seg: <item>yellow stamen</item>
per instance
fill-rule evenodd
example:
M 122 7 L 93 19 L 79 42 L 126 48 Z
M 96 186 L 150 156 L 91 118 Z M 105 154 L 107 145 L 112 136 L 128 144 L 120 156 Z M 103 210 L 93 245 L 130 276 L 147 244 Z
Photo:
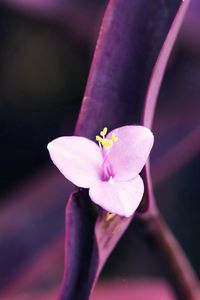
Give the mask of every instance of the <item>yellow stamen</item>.
M 108 212 L 106 215 L 105 220 L 107 222 L 109 222 L 113 220 L 116 215 L 113 213 Z
M 108 130 L 107 127 L 104 127 L 102 131 L 101 130 L 100 134 L 103 138 L 107 133 Z
M 113 142 L 117 142 L 118 140 L 118 136 L 117 138 L 114 132 L 111 137 L 111 138 Z
M 107 127 L 104 127 L 102 131 L 100 133 L 100 137 L 98 134 L 96 137 L 96 141 L 100 142 L 99 143 L 100 149 L 102 146 L 108 149 L 112 147 L 113 146 L 113 142 L 117 142 L 118 141 L 118 137 L 116 137 L 115 133 L 112 134 L 111 139 L 106 139 L 105 136 L 106 135 L 108 130 Z
M 102 139 L 101 144 L 102 142 L 102 144 L 105 148 L 109 148 L 112 147 L 113 143 L 112 140 L 106 139 Z
M 100 142 L 101 144 L 103 142 L 103 138 L 99 137 L 101 136 L 96 136 L 96 141 Z

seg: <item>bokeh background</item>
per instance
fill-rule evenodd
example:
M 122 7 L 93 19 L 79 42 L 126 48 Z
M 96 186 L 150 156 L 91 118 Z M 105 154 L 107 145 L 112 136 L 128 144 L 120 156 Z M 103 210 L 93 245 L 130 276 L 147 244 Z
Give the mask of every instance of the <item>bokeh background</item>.
M 63 264 L 65 206 L 70 192 L 75 188 L 61 176 L 50 160 L 46 147 L 47 143 L 57 136 L 72 134 L 81 103 L 101 20 L 107 1 L 81 0 L 72 1 L 56 0 L 27 1 L 19 0 L 0 0 L 0 7 L 0 150 L 0 299 L 6 300 L 55 299 L 62 278 Z M 200 221 L 199 217 L 200 207 L 199 197 L 200 193 L 199 177 L 200 163 L 199 153 L 200 144 L 200 5 L 198 0 L 192 0 L 169 62 L 160 93 L 154 124 L 155 144 L 152 154 L 152 173 L 157 201 L 162 213 L 186 252 L 196 272 L 200 275 Z M 121 299 L 119 293 L 128 299 L 175 299 L 167 280 L 168 269 L 161 255 L 157 253 L 138 222 L 134 220 L 106 264 L 94 295 L 94 300 Z M 128 298 L 134 292 L 135 297 Z

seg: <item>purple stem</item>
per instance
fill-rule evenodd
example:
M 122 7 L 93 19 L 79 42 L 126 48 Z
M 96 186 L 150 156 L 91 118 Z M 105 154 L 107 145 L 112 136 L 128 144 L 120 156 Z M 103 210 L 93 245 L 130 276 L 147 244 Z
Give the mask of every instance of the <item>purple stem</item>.
M 163 254 L 173 275 L 173 279 L 172 283 L 178 296 L 180 300 L 198 300 L 200 296 L 198 284 L 198 280 L 195 275 L 192 267 L 187 259 L 185 254 L 175 238 L 171 231 L 162 218 L 162 217 L 157 215 L 144 220 L 148 231 L 153 238 L 162 254 Z
M 144 214 L 141 214 L 141 218 L 146 225 L 154 240 L 155 240 L 160 251 L 165 257 L 171 270 L 173 275 L 174 275 L 173 282 L 177 295 L 181 300 L 199 300 L 198 289 L 198 281 L 190 264 L 187 258 L 174 236 L 161 217 L 154 203 L 155 203 L 151 180 L 150 168 L 149 167 L 149 162 L 143 172 L 146 187 L 148 192 L 149 199 L 148 208 Z M 182 5 L 176 18 L 173 24 L 175 30 L 170 32 L 169 33 L 165 41 L 163 49 L 160 54 L 157 63 L 154 68 L 149 87 L 146 97 L 144 111 L 142 122 L 144 126 L 151 127 L 153 119 L 157 96 L 159 91 L 159 81 L 160 83 L 164 72 L 164 67 L 168 58 L 174 41 L 186 10 L 189 3 L 189 1 L 184 1 L 185 5 Z

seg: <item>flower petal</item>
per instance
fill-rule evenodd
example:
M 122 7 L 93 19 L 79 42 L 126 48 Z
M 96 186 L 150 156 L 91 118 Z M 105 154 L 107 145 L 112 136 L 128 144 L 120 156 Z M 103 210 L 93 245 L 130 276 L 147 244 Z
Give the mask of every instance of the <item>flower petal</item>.
M 116 129 L 112 131 L 105 137 L 111 139 L 113 132 L 119 140 L 113 143 L 113 145 L 108 152 L 108 160 L 113 172 L 113 175 L 117 180 L 122 181 L 130 180 L 140 173 L 146 162 L 148 158 L 151 149 L 153 145 L 154 139 L 152 132 L 147 128 L 143 126 L 125 126 Z
M 133 179 L 129 181 L 124 182 L 120 182 L 98 181 L 94 183 L 89 190 L 89 194 L 93 202 L 94 202 L 109 212 L 114 213 L 121 216 L 129 217 L 134 213 L 138 206 L 142 198 L 144 191 L 144 185 L 142 180 L 139 175 Z
M 102 154 L 98 146 L 93 142 L 86 138 L 82 137 L 71 136 L 69 137 L 60 137 L 56 139 L 49 143 L 47 147 L 49 151 L 52 160 L 57 167 L 64 176 L 77 186 L 85 188 L 89 188 L 93 181 L 99 180 L 101 176 L 103 159 Z

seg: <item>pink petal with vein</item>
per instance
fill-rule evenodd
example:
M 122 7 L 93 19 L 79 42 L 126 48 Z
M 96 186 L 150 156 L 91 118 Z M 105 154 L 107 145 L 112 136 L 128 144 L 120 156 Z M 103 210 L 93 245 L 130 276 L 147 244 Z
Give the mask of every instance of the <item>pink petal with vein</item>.
M 142 180 L 139 175 L 133 179 L 129 181 L 123 182 L 117 182 L 111 183 L 108 181 L 98 181 L 92 185 L 89 191 L 89 194 L 93 202 L 94 202 L 109 212 L 114 213 L 121 216 L 129 217 L 134 213 L 138 206 L 142 198 L 144 191 L 144 185 Z
M 96 143 L 93 142 L 86 138 L 82 137 L 71 136 L 69 137 L 60 137 L 54 140 L 48 144 L 48 149 L 52 160 L 57 167 L 64 176 L 73 183 L 78 186 L 85 188 L 89 188 L 93 181 L 100 180 L 102 169 L 103 158 L 100 150 Z
M 111 138 L 112 133 L 115 133 L 118 138 L 118 141 L 114 143 L 108 154 L 108 159 L 112 169 L 114 176 L 114 178 L 120 181 L 124 181 L 129 180 L 133 178 L 139 174 L 144 166 L 148 158 L 150 152 L 153 145 L 154 139 L 152 132 L 147 128 L 143 126 L 125 126 L 114 130 L 110 132 L 107 136 L 107 138 Z

